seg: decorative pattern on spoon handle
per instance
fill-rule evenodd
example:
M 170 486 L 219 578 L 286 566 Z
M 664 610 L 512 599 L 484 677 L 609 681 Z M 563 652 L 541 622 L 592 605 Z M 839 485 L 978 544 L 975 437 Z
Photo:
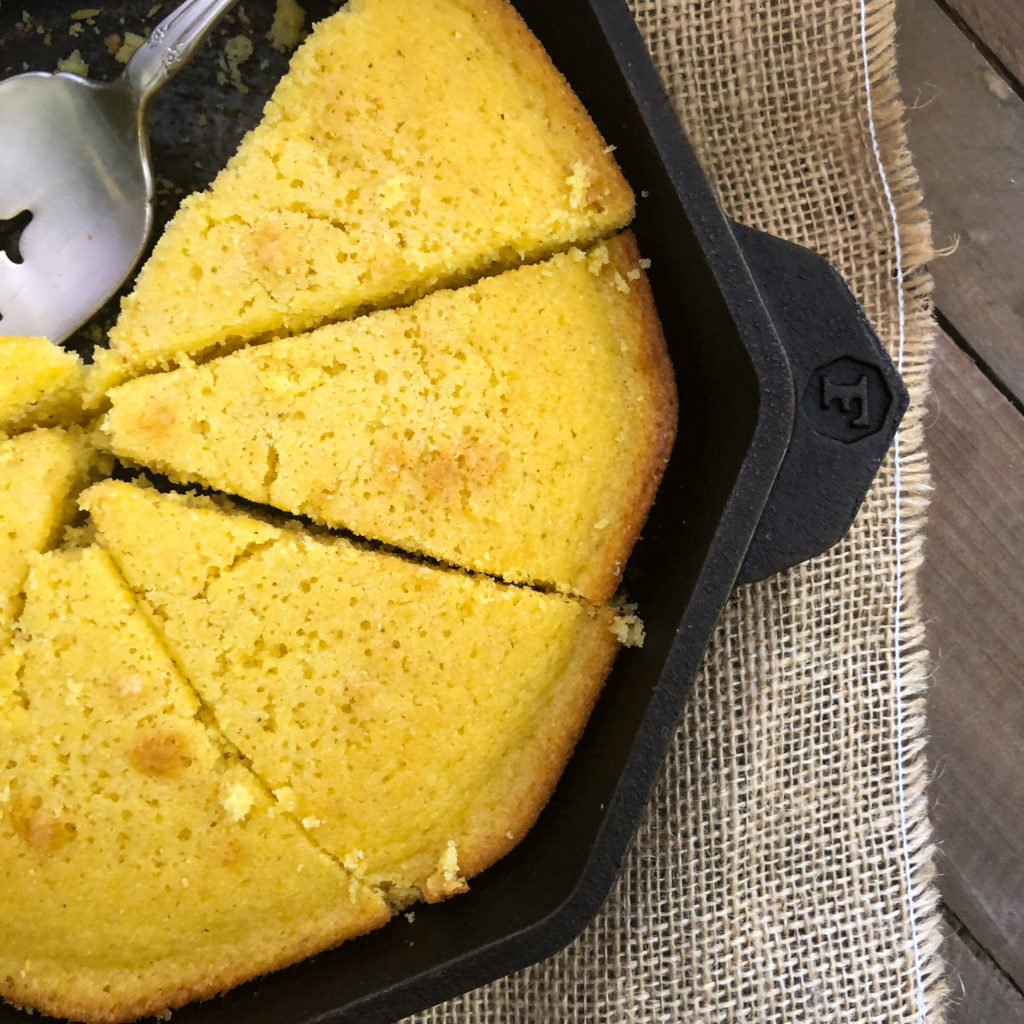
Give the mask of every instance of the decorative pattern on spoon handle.
M 224 14 L 236 4 L 238 0 L 186 0 L 157 25 L 146 42 L 137 50 L 128 63 L 123 76 L 140 107 L 144 106 L 151 96 L 185 64 L 208 33 Z

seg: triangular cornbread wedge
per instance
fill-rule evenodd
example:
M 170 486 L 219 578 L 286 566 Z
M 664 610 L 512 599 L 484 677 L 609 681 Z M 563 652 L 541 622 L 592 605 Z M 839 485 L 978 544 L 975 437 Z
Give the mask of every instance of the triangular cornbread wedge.
M 196 482 L 511 581 L 538 582 L 600 602 L 612 595 L 667 461 L 677 421 L 672 370 L 631 233 L 584 252 L 577 250 L 458 289 L 435 293 L 404 309 L 381 312 L 225 356 L 203 365 L 136 379 L 112 391 L 112 409 L 102 425 L 114 452 L 184 482 Z
M 199 705 L 104 552 L 92 546 L 35 558 L 14 650 L 18 671 L 0 715 L 0 963 L 0 994 L 8 1000 L 79 1020 L 116 1021 L 155 1013 L 296 960 L 384 922 L 390 914 L 382 898 L 316 849 L 293 819 L 276 806 L 252 772 L 204 726 Z
M 137 594 L 144 598 L 178 660 L 228 736 L 326 849 L 366 880 L 387 887 L 394 899 L 440 899 L 465 887 L 465 881 L 516 845 L 547 800 L 606 676 L 617 645 L 612 632 L 615 611 L 363 549 L 342 538 L 315 538 L 305 531 L 280 529 L 199 499 L 106 480 L 83 495 L 100 538 Z
M 186 199 L 139 276 L 111 336 L 112 355 L 102 356 L 100 376 L 171 361 L 224 344 L 273 332 L 293 333 L 364 308 L 404 302 L 437 286 L 598 238 L 626 224 L 633 214 L 632 194 L 586 112 L 507 0 L 354 0 L 319 25 L 295 54 L 261 121 L 207 192 Z
M 0 649 L 6 648 L 19 607 L 30 555 L 44 550 L 54 542 L 75 511 L 74 491 L 85 479 L 91 460 L 90 450 L 78 430 L 38 429 L 12 438 L 0 438 Z
M 35 425 L 49 425 L 59 421 L 66 422 L 81 414 L 81 389 L 85 374 L 84 366 L 75 354 L 65 351 L 44 337 L 2 336 L 0 340 L 0 432 L 12 433 Z

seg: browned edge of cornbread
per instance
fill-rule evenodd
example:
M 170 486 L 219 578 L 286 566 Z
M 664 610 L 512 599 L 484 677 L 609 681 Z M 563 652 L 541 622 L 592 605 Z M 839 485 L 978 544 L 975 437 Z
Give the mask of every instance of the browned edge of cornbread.
M 628 285 L 634 292 L 633 312 L 642 321 L 642 346 L 638 352 L 638 364 L 653 393 L 652 416 L 654 431 L 645 458 L 635 463 L 633 480 L 627 486 L 634 492 L 634 499 L 616 528 L 609 531 L 612 540 L 605 561 L 595 565 L 586 581 L 591 590 L 581 584 L 580 588 L 595 605 L 610 601 L 619 586 L 624 568 L 653 504 L 675 441 L 678 416 L 678 400 L 674 372 L 647 275 L 643 270 L 635 236 L 630 229 L 617 236 L 623 243 L 612 252 L 612 265 L 625 279 L 633 269 L 642 268 L 639 276 Z

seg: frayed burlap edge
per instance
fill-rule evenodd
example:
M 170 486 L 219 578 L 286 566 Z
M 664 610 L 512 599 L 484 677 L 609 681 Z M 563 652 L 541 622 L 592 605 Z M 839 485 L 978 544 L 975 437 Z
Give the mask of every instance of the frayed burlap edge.
M 927 703 L 930 660 L 921 605 L 920 581 L 931 480 L 924 435 L 931 358 L 936 332 L 931 303 L 933 282 L 926 266 L 935 256 L 930 221 L 904 127 L 906 110 L 900 95 L 895 0 L 861 0 L 862 40 L 870 135 L 892 220 L 900 291 L 900 348 L 894 355 L 912 400 L 895 440 L 897 541 L 900 557 L 897 656 L 902 683 L 897 697 L 903 711 L 902 809 L 911 923 L 916 938 L 914 963 L 921 1020 L 936 1023 L 943 1019 L 949 988 L 941 952 L 943 935 L 932 829 L 928 814 Z

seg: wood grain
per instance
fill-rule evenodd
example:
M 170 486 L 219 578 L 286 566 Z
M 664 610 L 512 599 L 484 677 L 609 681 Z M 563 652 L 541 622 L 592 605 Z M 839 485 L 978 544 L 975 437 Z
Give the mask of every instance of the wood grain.
M 930 755 L 933 764 L 932 815 L 940 850 L 940 886 L 948 906 L 1017 985 L 1024 984 L 1024 817 L 1020 803 L 1024 788 L 1024 660 L 1024 575 L 1021 571 L 1021 538 L 1024 525 L 1024 419 L 947 336 L 941 335 L 936 350 L 927 435 L 934 485 L 921 581 L 930 648 L 935 666 L 929 705 Z
M 1024 224 L 1024 102 L 990 66 L 953 22 L 932 0 L 901 0 L 898 7 L 900 72 L 904 98 L 910 107 L 907 126 L 911 150 L 921 178 L 938 247 L 959 240 L 955 253 L 932 263 L 938 307 L 1011 394 L 1024 400 L 1024 276 L 1021 272 L 1022 228 Z M 997 0 L 1018 12 L 1020 0 Z
M 943 945 L 943 953 L 949 967 L 950 993 L 946 1024 L 1020 1024 L 1024 1019 L 1024 996 L 1012 986 L 991 961 L 969 938 L 950 931 L 946 936 Z
M 981 40 L 1019 83 L 1024 84 L 1024 10 L 1019 0 L 946 0 L 949 6 Z

